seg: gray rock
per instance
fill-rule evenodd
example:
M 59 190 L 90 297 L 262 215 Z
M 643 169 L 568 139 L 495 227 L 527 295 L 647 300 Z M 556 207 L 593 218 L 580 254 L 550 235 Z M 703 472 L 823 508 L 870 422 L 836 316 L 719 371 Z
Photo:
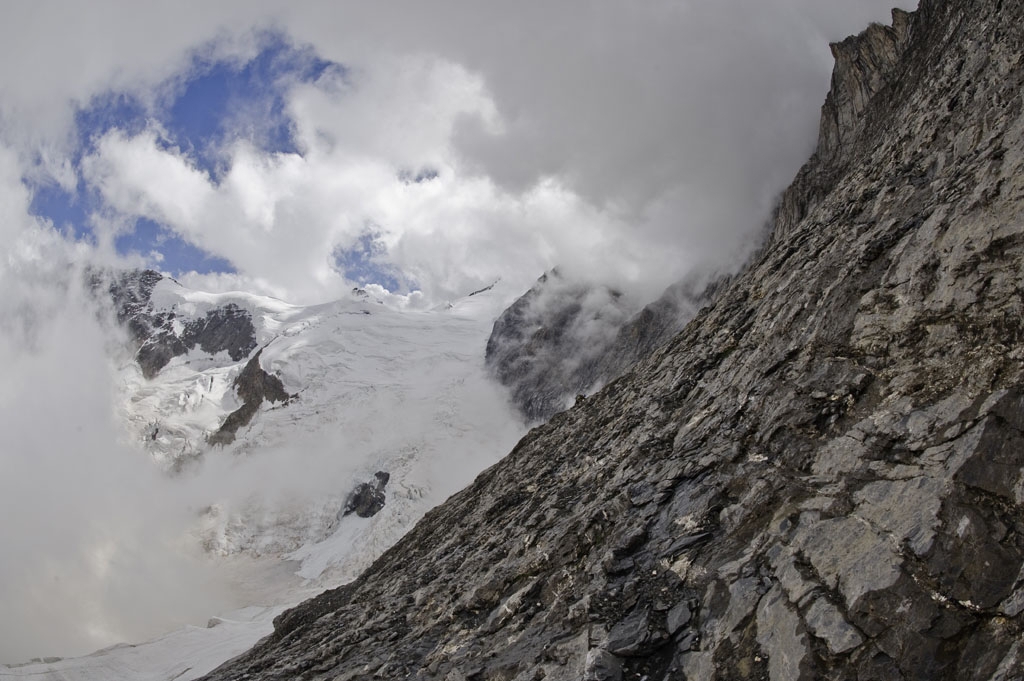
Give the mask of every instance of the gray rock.
M 619 681 L 623 678 L 621 660 L 607 651 L 596 647 L 587 653 L 583 677 L 583 681 Z
M 649 653 L 655 647 L 665 640 L 654 624 L 650 612 L 645 609 L 634 613 L 614 626 L 609 633 L 604 648 L 615 655 L 624 656 L 635 656 Z
M 762 598 L 757 610 L 757 642 L 768 658 L 768 667 L 771 681 L 788 681 L 794 679 L 805 678 L 805 661 L 809 654 L 807 638 L 802 629 L 802 625 L 798 616 L 789 606 L 781 589 L 777 587 L 771 590 Z
M 942 489 L 946 482 L 939 477 L 920 476 L 904 481 L 880 481 L 867 484 L 854 495 L 854 501 L 858 504 L 855 513 L 857 517 L 865 519 L 872 525 L 888 533 L 899 543 L 907 542 L 911 550 L 918 555 L 924 555 L 931 547 L 939 521 L 938 515 L 941 507 Z
M 876 590 L 892 586 L 900 577 L 902 560 L 893 541 L 862 519 L 850 517 L 800 523 L 793 542 L 809 560 L 826 587 L 840 590 L 848 607 L 853 607 L 862 596 Z
M 824 598 L 818 598 L 812 603 L 805 616 L 806 623 L 811 632 L 817 637 L 825 640 L 831 653 L 836 654 L 846 653 L 862 644 L 864 640 L 860 633 L 844 619 L 839 610 Z
M 691 621 L 692 617 L 692 613 L 688 603 L 686 601 L 682 601 L 669 610 L 666 616 L 666 630 L 670 635 L 674 635 Z
M 758 578 L 749 577 L 736 580 L 728 584 L 728 601 L 721 619 L 722 623 L 720 634 L 715 636 L 716 641 L 720 641 L 727 637 L 735 640 L 735 633 L 754 612 L 757 605 L 763 594 L 762 584 Z
M 386 501 L 385 488 L 390 478 L 389 472 L 377 471 L 372 482 L 360 483 L 349 496 L 341 513 L 342 517 L 354 513 L 361 518 L 368 518 L 377 514 L 385 505 Z
M 698 641 L 698 635 L 696 631 L 691 630 L 683 633 L 680 637 L 677 646 L 678 650 L 682 652 L 687 652 L 693 650 Z

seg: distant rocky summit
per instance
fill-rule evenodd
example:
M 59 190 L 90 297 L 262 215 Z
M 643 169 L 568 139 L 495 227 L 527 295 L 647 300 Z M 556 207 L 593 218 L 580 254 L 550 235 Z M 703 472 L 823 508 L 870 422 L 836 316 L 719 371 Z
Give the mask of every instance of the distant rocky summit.
M 151 299 L 155 287 L 165 277 L 154 270 L 131 270 L 119 272 L 92 272 L 91 277 L 93 290 L 106 290 L 114 304 L 117 321 L 127 328 L 130 336 L 137 346 L 136 359 L 145 377 L 153 378 L 175 357 L 183 355 L 198 347 L 210 355 L 226 351 L 233 361 L 240 361 L 249 355 L 256 347 L 255 329 L 249 312 L 231 304 L 206 311 L 202 316 L 190 317 L 171 310 L 155 309 Z
M 1024 678 L 1024 3 L 1005 0 L 922 0 L 919 9 L 833 46 L 836 63 L 816 151 L 784 195 L 768 244 L 680 333 L 600 391 L 530 432 L 507 457 L 436 509 L 356 580 L 280 614 L 270 637 L 205 678 L 246 679 L 643 680 L 1014 680 Z
M 513 402 L 528 422 L 543 421 L 574 404 L 577 396 L 588 394 L 616 377 L 679 332 L 703 304 L 709 301 L 716 287 L 703 285 L 703 278 L 692 277 L 667 289 L 661 297 L 632 316 L 619 293 L 606 287 L 569 280 L 555 269 L 542 276 L 532 288 L 504 311 L 496 321 L 486 346 L 485 361 L 498 381 L 510 389 Z

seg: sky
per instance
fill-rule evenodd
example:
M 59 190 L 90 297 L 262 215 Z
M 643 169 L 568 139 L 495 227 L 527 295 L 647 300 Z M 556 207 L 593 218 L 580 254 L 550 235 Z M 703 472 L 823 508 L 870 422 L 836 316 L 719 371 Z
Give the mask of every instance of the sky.
M 0 385 L 0 594 L 18 594 L 19 611 L 0 618 L 8 658 L 22 649 L 13 635 L 58 628 L 114 607 L 121 630 L 132 630 L 141 611 L 188 619 L 217 601 L 216 581 L 172 543 L 184 521 L 181 508 L 139 450 L 123 443 L 123 427 L 114 420 L 113 338 L 89 310 L 79 275 L 83 266 L 154 267 L 199 290 L 243 290 L 306 305 L 337 299 L 354 287 L 375 284 L 428 308 L 503 280 L 506 290 L 523 291 L 555 265 L 563 275 L 614 286 L 635 303 L 649 302 L 670 284 L 695 271 L 735 270 L 761 241 L 773 203 L 812 151 L 832 65 L 828 44 L 889 17 L 890 0 L 577 0 L 504 2 L 395 0 L 390 2 L 230 0 L 145 3 L 126 0 L 38 0 L 5 4 L 0 29 L 0 351 L 6 366 Z M 43 584 L 37 594 L 18 585 Z
M 553 265 L 650 297 L 695 267 L 732 269 L 756 246 L 773 202 L 812 150 L 832 62 L 827 44 L 887 16 L 892 0 L 685 0 L 492 3 L 466 2 L 182 2 L 171 7 L 107 0 L 98 3 L 40 2 L 8 7 L 0 34 L 0 163 L 4 169 L 0 197 L 19 218 L 3 226 L 4 241 L 35 238 L 107 263 L 152 266 L 203 288 L 242 288 L 306 304 L 336 298 L 351 287 L 375 282 L 398 294 L 420 289 L 429 302 L 453 298 L 502 278 L 526 285 Z

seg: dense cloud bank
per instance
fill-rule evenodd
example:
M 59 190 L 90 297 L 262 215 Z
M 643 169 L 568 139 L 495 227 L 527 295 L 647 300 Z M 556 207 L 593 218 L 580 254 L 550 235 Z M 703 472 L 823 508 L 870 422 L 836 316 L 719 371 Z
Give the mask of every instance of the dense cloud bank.
M 810 152 L 831 65 L 827 44 L 859 29 L 870 20 L 886 20 L 890 0 L 732 2 L 696 2 L 515 4 L 443 3 L 378 6 L 333 3 L 188 5 L 170 12 L 109 3 L 96 7 L 37 4 L 14 10 L 1 42 L 10 54 L 0 75 L 0 138 L 15 156 L 29 188 L 61 186 L 83 203 L 92 196 L 87 225 L 65 224 L 55 215 L 56 228 L 91 229 L 107 251 L 142 217 L 163 225 L 174 235 L 228 261 L 237 273 L 208 276 L 206 286 L 257 288 L 295 300 L 328 300 L 350 284 L 337 258 L 369 237 L 377 243 L 373 263 L 400 289 L 421 288 L 432 301 L 461 294 L 502 276 L 527 285 L 556 264 L 568 271 L 599 272 L 609 285 L 636 289 L 648 299 L 698 263 L 734 266 L 755 244 L 775 197 Z M 162 123 L 187 84 L 218 63 L 245 64 L 265 53 L 269 34 L 312 53 L 329 66 L 305 79 L 286 69 L 274 77 L 284 105 L 278 114 L 293 134 L 292 152 L 268 151 L 260 141 L 259 120 L 269 112 L 239 103 L 216 124 L 228 129 L 212 149 L 199 149 Z M 132 97 L 144 111 L 141 124 L 88 129 L 74 125 L 75 113 L 114 93 Z M 196 158 L 212 156 L 220 160 L 214 177 Z M 160 266 L 159 245 L 136 256 Z

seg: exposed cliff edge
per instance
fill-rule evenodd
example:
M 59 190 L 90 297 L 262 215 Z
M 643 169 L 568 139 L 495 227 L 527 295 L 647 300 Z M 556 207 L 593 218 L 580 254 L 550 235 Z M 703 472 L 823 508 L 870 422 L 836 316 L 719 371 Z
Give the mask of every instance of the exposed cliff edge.
M 275 633 L 207 679 L 654 679 L 1024 679 L 1024 55 L 1024 5 L 996 0 L 924 0 L 917 13 L 896 13 L 893 28 L 875 27 L 838 47 L 833 90 L 823 112 L 823 142 L 785 195 L 770 243 L 680 334 L 622 378 L 528 434 L 510 455 L 431 513 L 355 582 L 323 594 L 278 617 Z

